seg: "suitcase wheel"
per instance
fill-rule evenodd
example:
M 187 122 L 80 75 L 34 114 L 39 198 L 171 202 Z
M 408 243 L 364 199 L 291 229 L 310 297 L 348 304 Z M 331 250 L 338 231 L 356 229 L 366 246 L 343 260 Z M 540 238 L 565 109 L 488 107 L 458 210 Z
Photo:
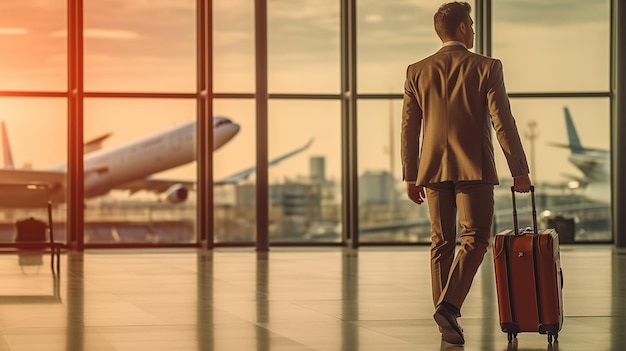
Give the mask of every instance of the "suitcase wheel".
M 548 343 L 551 344 L 552 344 L 554 340 L 554 342 L 558 342 L 558 333 L 556 334 L 548 334 Z
M 510 343 L 513 339 L 517 337 L 517 333 L 513 333 L 509 332 L 510 333 L 507 333 L 508 340 Z

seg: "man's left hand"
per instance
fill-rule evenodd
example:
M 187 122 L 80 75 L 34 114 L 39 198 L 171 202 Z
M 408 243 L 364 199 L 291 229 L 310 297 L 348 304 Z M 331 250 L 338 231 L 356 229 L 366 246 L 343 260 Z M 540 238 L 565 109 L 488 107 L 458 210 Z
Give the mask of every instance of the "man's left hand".
M 425 194 L 424 187 L 420 185 L 410 184 L 412 183 L 407 183 L 407 194 L 410 200 L 415 203 L 419 205 L 423 203 L 425 198 Z

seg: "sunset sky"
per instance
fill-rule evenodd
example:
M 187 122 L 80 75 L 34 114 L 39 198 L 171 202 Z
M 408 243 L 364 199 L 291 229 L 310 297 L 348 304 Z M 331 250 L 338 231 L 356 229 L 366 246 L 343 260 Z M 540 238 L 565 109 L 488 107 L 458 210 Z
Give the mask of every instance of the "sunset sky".
M 502 59 L 509 93 L 542 92 L 607 91 L 609 87 L 609 1 L 565 0 L 493 0 L 493 56 Z M 195 92 L 195 0 L 85 0 L 85 87 L 86 91 Z M 340 43 L 339 2 L 335 0 L 269 0 L 268 5 L 269 67 L 269 89 L 271 93 L 313 93 L 338 94 L 340 89 Z M 358 93 L 401 94 L 406 66 L 436 51 L 441 45 L 432 28 L 432 16 L 441 2 L 429 0 L 362 1 L 358 0 Z M 66 91 L 67 57 L 66 0 L 0 1 L 0 91 Z M 314 138 L 314 143 L 308 151 L 270 170 L 271 182 L 309 173 L 309 156 L 326 156 L 329 178 L 340 179 L 340 102 L 335 100 L 273 100 L 269 102 L 270 157 L 289 151 Z M 527 134 L 530 120 L 538 123 L 537 154 L 535 175 L 542 181 L 564 181 L 562 174 L 578 172 L 567 161 L 568 151 L 548 146 L 547 142 L 567 142 L 562 107 L 569 106 L 583 143 L 591 147 L 609 148 L 609 99 L 591 99 L 513 99 L 512 106 L 521 134 Z M 0 98 L 0 118 L 7 123 L 15 164 L 43 168 L 66 162 L 66 102 L 61 98 Z M 85 139 L 113 132 L 106 145 L 113 146 L 195 118 L 195 101 L 156 99 L 90 99 L 85 102 Z M 214 92 L 254 93 L 254 2 L 250 0 L 214 1 Z M 401 100 L 359 101 L 359 171 L 394 169 L 394 176 L 399 177 L 399 135 Z M 255 101 L 221 99 L 214 102 L 215 114 L 228 116 L 242 125 L 241 133 L 215 154 L 215 177 L 224 176 L 255 164 Z M 191 165 L 167 172 L 166 176 L 195 177 L 195 167 Z M 496 146 L 501 177 L 508 175 L 501 151 Z M 395 157 L 393 164 L 389 159 L 389 151 Z

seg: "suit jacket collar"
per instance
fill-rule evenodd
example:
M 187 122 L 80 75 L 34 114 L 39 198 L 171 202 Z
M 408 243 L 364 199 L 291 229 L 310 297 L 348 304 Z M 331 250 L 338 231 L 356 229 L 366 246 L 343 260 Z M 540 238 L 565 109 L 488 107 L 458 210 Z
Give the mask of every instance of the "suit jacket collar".
M 440 48 L 437 52 L 440 53 L 450 52 L 457 51 L 469 51 L 468 49 L 462 46 L 458 45 L 450 45 L 448 46 L 444 46 Z

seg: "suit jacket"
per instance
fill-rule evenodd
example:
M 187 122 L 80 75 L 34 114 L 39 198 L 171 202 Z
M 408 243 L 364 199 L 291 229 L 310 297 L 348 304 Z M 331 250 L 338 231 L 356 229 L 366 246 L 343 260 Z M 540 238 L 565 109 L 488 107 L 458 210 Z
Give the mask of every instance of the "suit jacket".
M 404 90 L 401 137 L 401 155 L 403 167 L 403 181 L 414 181 L 419 185 L 448 181 L 483 181 L 498 184 L 491 130 L 493 126 L 498 141 L 505 155 L 512 177 L 529 174 L 528 165 L 504 85 L 502 65 L 499 60 L 473 53 L 461 45 L 443 46 L 438 52 L 408 67 Z M 420 135 L 423 131 L 423 138 L 420 151 Z

